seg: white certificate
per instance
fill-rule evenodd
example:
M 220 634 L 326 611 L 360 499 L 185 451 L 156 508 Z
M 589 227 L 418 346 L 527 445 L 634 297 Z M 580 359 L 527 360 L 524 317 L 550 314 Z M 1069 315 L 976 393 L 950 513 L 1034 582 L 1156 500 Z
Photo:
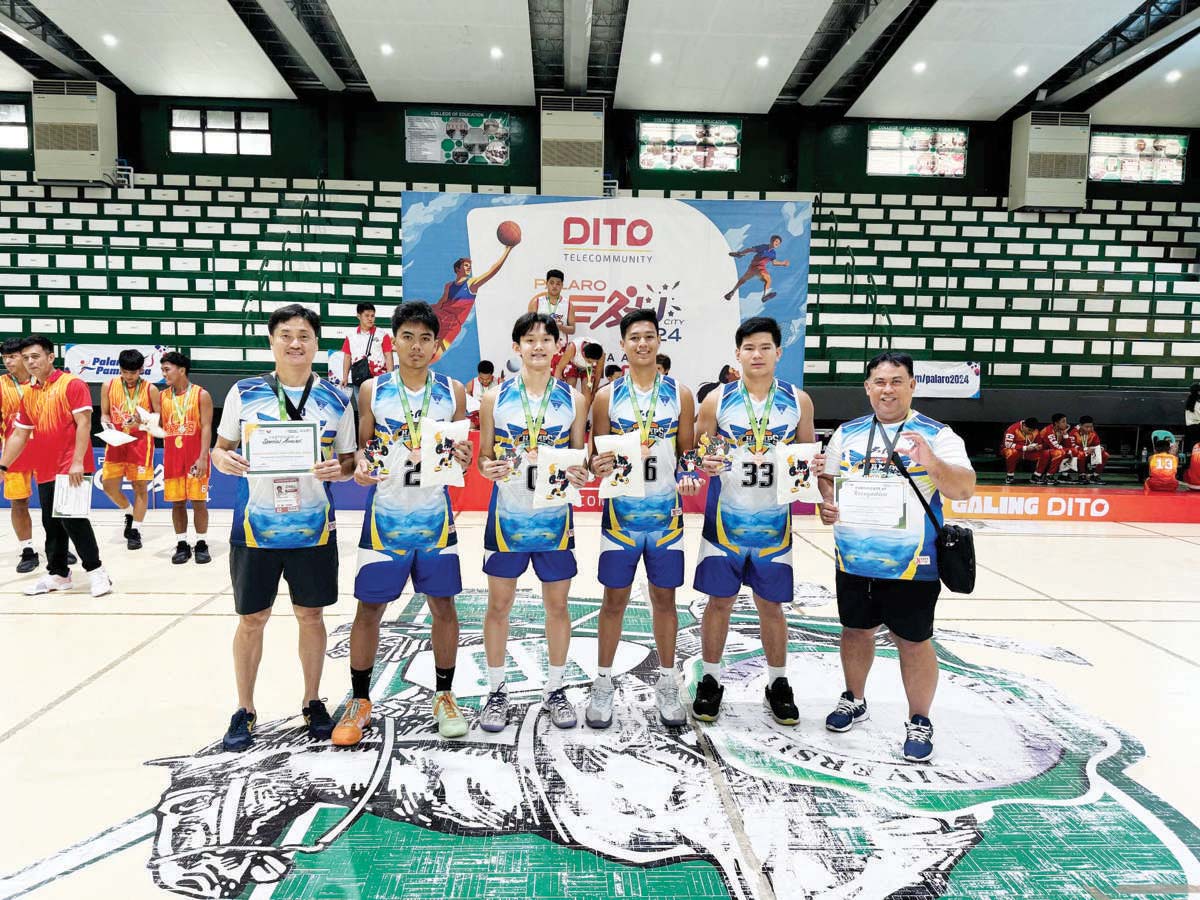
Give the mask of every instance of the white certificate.
M 835 483 L 835 502 L 838 508 L 838 524 L 886 529 L 901 529 L 905 527 L 905 504 L 908 487 L 906 481 L 898 478 L 836 478 Z
M 585 450 L 579 449 L 540 447 L 538 451 L 532 507 L 536 509 L 571 504 L 579 504 L 581 499 L 579 490 L 570 484 L 565 470 L 573 466 L 582 466 L 585 459 Z
M 602 435 L 594 438 L 597 453 L 613 452 L 615 456 L 613 470 L 608 477 L 600 479 L 598 493 L 599 498 L 630 497 L 645 497 L 644 465 L 639 431 L 632 431 L 622 435 Z
M 810 472 L 812 458 L 820 453 L 821 446 L 819 442 L 780 444 L 775 445 L 776 466 L 778 474 L 776 479 L 777 489 L 777 499 L 780 504 L 787 504 L 796 501 L 807 503 L 821 503 L 822 499 L 817 483 L 817 477 Z
M 310 474 L 313 467 L 320 459 L 320 433 L 316 422 L 306 421 L 287 421 L 283 422 L 243 422 L 242 427 L 242 451 L 250 465 L 249 476 L 265 476 Z
M 97 436 L 108 445 L 117 447 L 134 442 L 138 437 L 112 428 L 108 428 L 100 431 Z
M 55 476 L 55 492 L 52 513 L 52 518 L 89 518 L 91 510 L 92 484 L 92 476 L 86 474 L 78 487 L 71 485 L 69 475 L 60 474 Z

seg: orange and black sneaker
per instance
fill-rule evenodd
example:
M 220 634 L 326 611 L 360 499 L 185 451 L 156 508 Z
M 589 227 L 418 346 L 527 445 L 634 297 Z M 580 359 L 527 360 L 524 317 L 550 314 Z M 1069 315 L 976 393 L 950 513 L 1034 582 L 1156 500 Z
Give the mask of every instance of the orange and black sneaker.
M 370 699 L 354 698 L 346 706 L 339 722 L 332 732 L 332 743 L 336 746 L 354 746 L 362 739 L 364 731 L 370 726 L 372 705 Z

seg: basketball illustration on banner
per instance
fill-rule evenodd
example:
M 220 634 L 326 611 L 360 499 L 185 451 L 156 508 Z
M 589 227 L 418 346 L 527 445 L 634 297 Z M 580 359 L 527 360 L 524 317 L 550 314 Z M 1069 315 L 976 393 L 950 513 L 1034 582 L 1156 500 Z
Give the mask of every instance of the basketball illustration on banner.
M 497 229 L 496 236 L 498 241 L 506 247 L 513 247 L 520 243 L 522 236 L 520 227 L 515 221 L 507 220 L 500 223 Z

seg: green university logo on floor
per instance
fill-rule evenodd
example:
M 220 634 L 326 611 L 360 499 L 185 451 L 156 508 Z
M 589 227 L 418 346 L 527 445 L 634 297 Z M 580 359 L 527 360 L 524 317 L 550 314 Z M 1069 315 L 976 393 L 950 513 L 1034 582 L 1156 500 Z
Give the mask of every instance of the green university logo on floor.
M 719 725 L 666 729 L 655 719 L 653 697 L 657 660 L 645 601 L 631 605 L 617 659 L 617 716 L 611 729 L 556 731 L 539 711 L 545 659 L 540 599 L 522 594 L 514 608 L 508 679 L 514 706 L 509 729 L 495 736 L 474 729 L 461 742 L 440 741 L 430 718 L 433 668 L 427 615 L 417 599 L 385 628 L 374 687 L 378 725 L 356 749 L 311 743 L 293 720 L 263 725 L 247 753 L 225 754 L 217 743 L 194 754 L 157 761 L 170 778 L 155 809 L 0 880 L 0 897 L 18 896 L 120 850 L 147 849 L 149 871 L 162 891 L 196 898 L 612 898 L 1075 898 L 1117 895 L 1118 886 L 1200 884 L 1199 836 L 1194 824 L 1125 775 L 1144 752 L 1135 740 L 1067 705 L 1053 689 L 1026 677 L 969 663 L 946 648 L 977 645 L 1084 666 L 1087 662 L 1062 650 L 949 631 L 937 633 L 942 672 L 936 711 L 938 754 L 932 765 L 908 765 L 897 756 L 905 708 L 894 651 L 883 642 L 871 681 L 872 719 L 849 734 L 830 734 L 820 723 L 841 688 L 836 626 L 828 620 L 791 616 L 789 668 L 802 714 L 799 728 L 776 726 L 761 707 L 764 670 L 751 603 L 739 600 L 728 643 L 725 706 Z M 583 704 L 595 656 L 598 601 L 575 599 L 569 694 Z M 455 686 L 463 707 L 477 709 L 488 688 L 481 635 L 464 631 Z M 682 618 L 678 647 L 691 689 L 699 670 L 699 604 Z M 487 601 L 481 591 L 459 597 L 462 621 L 479 622 Z M 800 584 L 797 597 L 808 609 L 829 599 L 825 588 Z M 349 653 L 344 632 L 331 657 Z

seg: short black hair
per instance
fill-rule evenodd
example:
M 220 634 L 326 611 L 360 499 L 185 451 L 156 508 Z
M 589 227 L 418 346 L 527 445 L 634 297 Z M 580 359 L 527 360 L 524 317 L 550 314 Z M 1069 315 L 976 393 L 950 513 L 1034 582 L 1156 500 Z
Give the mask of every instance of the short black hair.
M 1089 415 L 1084 415 L 1079 418 L 1078 423 L 1079 425 L 1088 424 L 1094 424 L 1094 418 Z
M 710 382 L 700 386 L 696 394 L 696 404 L 702 403 L 705 398 L 714 390 L 721 386 L 717 383 Z
M 1057 424 L 1059 421 L 1067 419 L 1066 414 L 1060 412 L 1056 412 L 1051 417 L 1051 424 Z
M 1165 439 L 1159 439 L 1154 442 L 1154 449 L 1156 453 L 1161 453 L 1168 452 L 1172 442 Z
M 611 380 L 616 375 L 618 375 L 622 372 L 621 367 L 615 364 L 609 364 L 604 371 L 604 377 Z
M 769 243 L 777 240 L 782 244 L 782 237 L 777 234 L 772 234 Z
M 558 326 L 554 318 L 546 314 L 534 312 L 527 312 L 519 317 L 514 324 L 512 332 L 512 341 L 515 345 L 520 343 L 521 338 L 533 330 L 537 324 L 542 324 L 547 332 L 557 341 L 560 335 Z
M 477 374 L 494 374 L 495 368 L 493 363 L 489 360 L 481 360 L 477 365 Z
M 470 261 L 470 257 L 463 257 L 455 260 L 452 267 L 456 274 L 464 263 Z
M 164 362 L 169 363 L 185 370 L 185 373 L 190 373 L 191 363 L 190 358 L 183 353 L 178 351 L 168 351 L 162 355 L 160 362 Z
M 375 305 L 370 302 L 359 302 L 356 306 L 356 314 L 360 314 L 366 311 L 375 311 L 376 309 Z
M 0 345 L 0 355 L 8 355 L 19 352 L 21 348 L 21 338 L 10 338 L 5 340 Z
M 545 278 L 547 282 L 553 276 L 565 281 L 565 276 L 562 270 L 558 269 L 551 269 L 547 271 Z
M 280 324 L 295 318 L 301 318 L 312 328 L 316 336 L 320 337 L 320 315 L 312 309 L 299 303 L 291 303 L 276 309 L 268 319 L 268 334 L 272 335 Z
M 48 353 L 54 354 L 54 344 L 48 337 L 38 334 L 34 334 L 20 339 L 20 348 L 22 351 L 33 346 L 39 346 Z
M 583 358 L 594 360 L 598 360 L 604 358 L 605 354 L 604 348 L 601 344 L 593 342 L 584 342 L 582 349 Z
M 744 340 L 752 334 L 765 332 L 770 334 L 776 346 L 781 346 L 781 332 L 778 324 L 775 319 L 770 317 L 756 316 L 748 319 L 741 323 L 735 333 L 735 347 L 740 347 Z
M 145 365 L 145 356 L 139 351 L 135 349 L 125 349 L 120 352 L 118 356 L 118 363 L 121 370 L 128 371 L 136 371 L 141 372 Z
M 887 364 L 904 367 L 907 371 L 910 378 L 914 376 L 914 361 L 910 354 L 888 350 L 880 353 L 873 357 L 867 364 L 865 374 L 869 378 L 874 369 L 880 365 Z
M 1035 417 L 1031 416 L 1023 420 L 1022 423 L 1026 428 L 1034 429 L 1038 428 L 1039 424 L 1039 420 Z
M 635 323 L 645 321 L 653 324 L 657 330 L 659 322 L 657 314 L 653 309 L 646 307 L 641 307 L 626 312 L 622 317 L 619 324 L 620 336 L 623 341 L 629 328 Z
M 726 383 L 726 379 L 732 371 L 732 365 L 726 364 L 720 369 L 718 377 L 718 383 Z
M 426 301 L 409 301 L 401 304 L 395 309 L 392 317 L 391 328 L 394 334 L 399 332 L 401 326 L 406 322 L 414 322 L 426 326 L 436 338 L 439 333 L 440 323 L 432 307 Z
M 671 366 L 671 360 L 669 356 L 660 353 L 656 355 L 656 364 L 662 366 L 665 371 L 669 372 Z

